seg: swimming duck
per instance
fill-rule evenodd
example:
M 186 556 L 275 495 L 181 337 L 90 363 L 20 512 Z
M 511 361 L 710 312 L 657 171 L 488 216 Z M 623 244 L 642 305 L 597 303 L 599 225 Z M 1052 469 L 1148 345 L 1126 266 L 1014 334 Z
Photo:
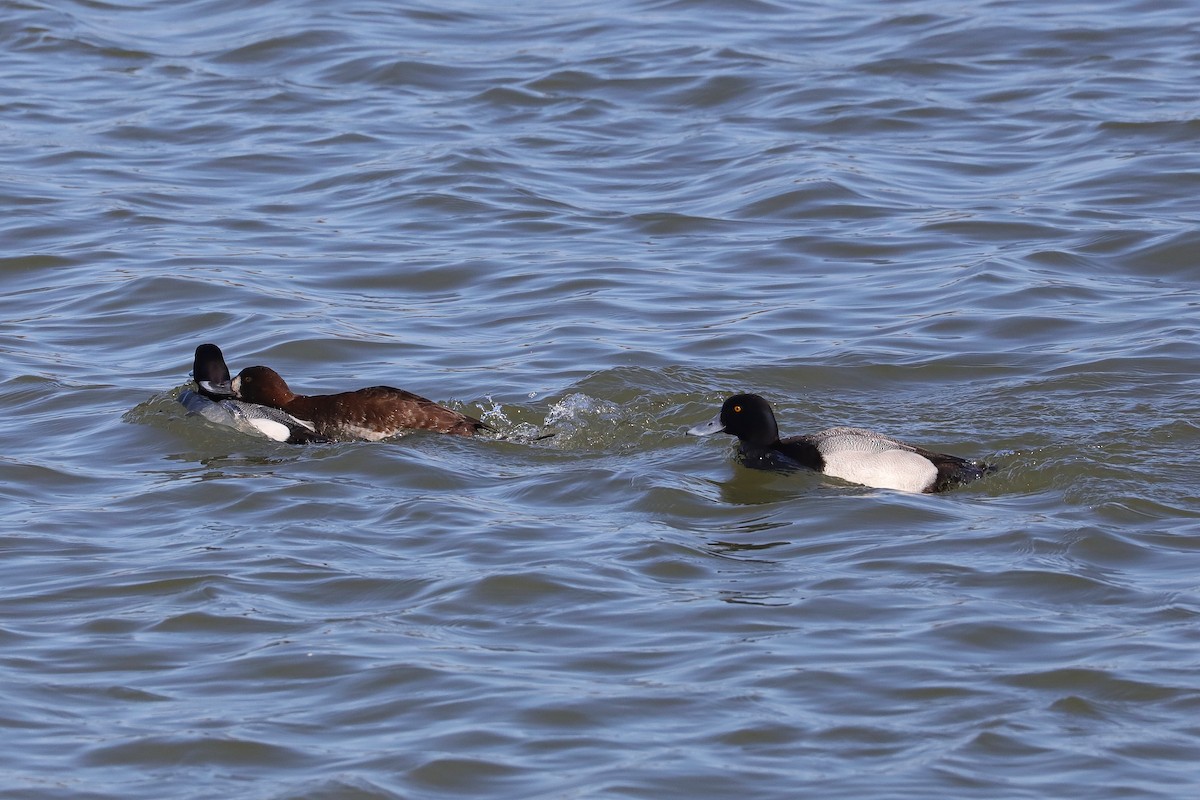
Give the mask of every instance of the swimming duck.
M 748 460 L 776 466 L 798 465 L 851 482 L 873 487 L 925 493 L 939 492 L 974 481 L 993 469 L 988 466 L 951 455 L 929 451 L 870 430 L 850 427 L 835 427 L 812 434 L 780 439 L 776 420 L 770 404 L 758 394 L 738 394 L 725 400 L 717 419 L 687 430 L 690 435 L 705 436 L 722 432 L 738 437 L 741 451 Z
M 216 424 L 232 427 L 243 432 L 265 436 L 276 441 L 291 443 L 303 443 L 328 441 L 316 434 L 314 425 L 275 408 L 239 401 L 217 387 L 230 382 L 230 374 L 221 350 L 216 344 L 206 343 L 196 347 L 192 373 L 195 388 L 185 390 L 178 399 L 190 411 Z
M 493 429 L 479 420 L 437 404 L 413 393 L 387 386 L 378 386 L 334 394 L 305 396 L 294 394 L 279 374 L 264 365 L 244 368 L 231 382 L 209 386 L 215 391 L 231 395 L 242 401 L 269 406 L 313 423 L 317 434 L 332 439 L 362 439 L 378 441 L 408 429 L 420 429 L 465 436 Z

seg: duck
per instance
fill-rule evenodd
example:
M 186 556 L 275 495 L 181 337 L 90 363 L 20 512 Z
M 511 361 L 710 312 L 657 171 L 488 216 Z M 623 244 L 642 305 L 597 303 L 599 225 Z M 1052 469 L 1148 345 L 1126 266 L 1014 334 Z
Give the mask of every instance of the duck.
M 191 414 L 198 415 L 216 424 L 234 428 L 243 432 L 263 436 L 276 441 L 297 444 L 303 444 L 328 441 L 323 437 L 318 436 L 312 423 L 297 418 L 279 409 L 236 400 L 218 387 L 230 382 L 230 372 L 220 348 L 213 343 L 205 343 L 196 347 L 192 370 L 193 388 L 185 389 L 178 399 Z
M 411 392 L 388 386 L 376 386 L 333 394 L 305 396 L 294 393 L 277 371 L 265 366 L 254 366 L 243 369 L 231 381 L 209 384 L 209 389 L 244 402 L 278 409 L 296 418 L 311 422 L 317 434 L 332 440 L 357 440 L 378 441 L 408 430 L 425 430 L 461 436 L 470 436 L 494 429 L 477 419 L 445 407 Z
M 756 394 L 745 393 L 734 395 L 725 400 L 718 416 L 709 422 L 690 428 L 687 434 L 701 436 L 725 433 L 740 439 L 740 450 L 748 465 L 792 468 L 798 466 L 860 485 L 918 493 L 941 492 L 973 482 L 995 469 L 991 466 L 952 455 L 930 451 L 871 430 L 853 427 L 835 427 L 815 433 L 781 439 L 773 409 L 767 400 Z

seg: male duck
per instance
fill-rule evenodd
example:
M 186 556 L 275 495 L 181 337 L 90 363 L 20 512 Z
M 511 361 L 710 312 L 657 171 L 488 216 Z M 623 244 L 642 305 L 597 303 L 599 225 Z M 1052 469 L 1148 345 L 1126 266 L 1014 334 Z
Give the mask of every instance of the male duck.
M 939 492 L 969 483 L 992 471 L 992 467 L 951 455 L 932 452 L 869 430 L 850 427 L 835 427 L 813 434 L 780 439 L 776 420 L 770 404 L 758 394 L 738 394 L 726 400 L 718 417 L 710 422 L 690 429 L 689 434 L 703 436 L 724 432 L 739 438 L 741 451 L 748 460 L 784 466 L 798 465 L 851 482 L 873 487 L 925 493 Z
M 231 382 L 210 386 L 212 390 L 234 396 L 241 401 L 269 406 L 313 423 L 317 434 L 332 439 L 361 439 L 376 441 L 392 436 L 406 429 L 419 429 L 464 436 L 493 429 L 479 420 L 440 405 L 410 392 L 386 386 L 378 386 L 334 394 L 305 396 L 293 393 L 280 375 L 264 365 L 244 368 Z
M 230 382 L 230 373 L 220 349 L 215 344 L 205 343 L 196 348 L 192 373 L 195 389 L 186 389 L 178 399 L 191 413 L 199 415 L 216 424 L 232 427 L 243 432 L 261 435 L 280 442 L 301 443 L 328 441 L 316 434 L 314 426 L 278 409 L 232 399 L 227 392 L 212 388 Z

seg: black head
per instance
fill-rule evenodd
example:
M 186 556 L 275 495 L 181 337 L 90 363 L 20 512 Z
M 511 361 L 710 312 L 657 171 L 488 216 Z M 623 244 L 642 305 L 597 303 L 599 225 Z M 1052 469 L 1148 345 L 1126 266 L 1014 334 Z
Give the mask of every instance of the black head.
M 776 443 L 779 437 L 777 424 L 772 410 L 768 402 L 758 394 L 739 394 L 726 399 L 718 417 L 706 424 L 691 429 L 687 432 L 694 435 L 708 435 L 722 432 L 735 436 L 743 442 L 755 447 L 767 448 Z
M 195 383 L 200 393 L 213 399 L 219 399 L 230 396 L 230 392 L 221 389 L 229 384 L 231 376 L 220 348 L 214 344 L 207 343 L 201 345 L 196 348 L 192 372 Z
M 726 433 L 735 436 L 746 443 L 766 447 L 778 442 L 779 434 L 776 419 L 769 403 L 757 394 L 740 394 L 731 397 L 723 404 L 719 418 Z

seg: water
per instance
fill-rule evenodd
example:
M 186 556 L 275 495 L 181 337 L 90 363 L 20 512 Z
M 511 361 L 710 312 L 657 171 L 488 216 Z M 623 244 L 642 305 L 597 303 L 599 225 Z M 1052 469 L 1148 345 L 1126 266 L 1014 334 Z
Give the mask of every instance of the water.
M 0 730 L 0 795 L 17 798 L 796 798 L 1180 798 L 1200 785 L 1198 400 L 1197 27 L 1192 3 L 662 2 L 488 4 L 267 2 L 55 3 L 24 0 L 0 8 L 0 204 L 0 354 Z M 234 368 L 268 363 L 307 393 L 388 382 L 465 410 L 516 436 L 550 428 L 556 437 L 536 442 L 411 435 L 386 444 L 282 445 L 206 425 L 177 404 L 196 344 L 219 342 Z M 739 467 L 730 442 L 682 436 L 736 390 L 768 396 L 786 434 L 856 424 L 999 466 L 987 480 L 944 496 L 915 496 Z

